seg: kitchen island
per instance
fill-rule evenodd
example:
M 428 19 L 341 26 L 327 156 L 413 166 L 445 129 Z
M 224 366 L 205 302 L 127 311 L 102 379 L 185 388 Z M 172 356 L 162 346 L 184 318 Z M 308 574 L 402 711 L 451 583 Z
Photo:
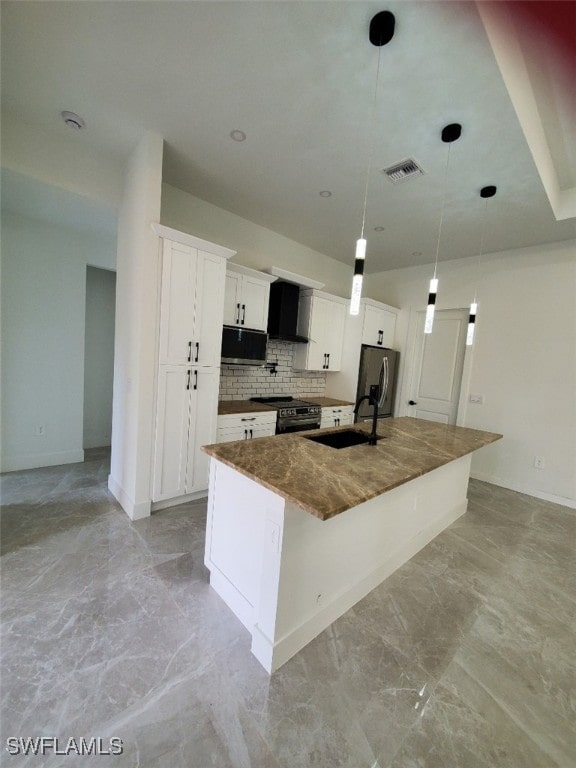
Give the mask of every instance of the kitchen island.
M 207 446 L 202 449 L 211 456 L 205 562 L 210 572 L 210 583 L 252 634 L 252 651 L 267 671 L 272 673 L 467 510 L 466 496 L 472 452 L 501 438 L 497 434 L 409 418 L 388 419 L 378 426 L 379 442 L 374 446 L 363 444 L 337 450 L 309 439 L 320 434 L 343 432 L 351 427 L 303 432 Z M 369 433 L 370 424 L 355 424 L 354 430 Z

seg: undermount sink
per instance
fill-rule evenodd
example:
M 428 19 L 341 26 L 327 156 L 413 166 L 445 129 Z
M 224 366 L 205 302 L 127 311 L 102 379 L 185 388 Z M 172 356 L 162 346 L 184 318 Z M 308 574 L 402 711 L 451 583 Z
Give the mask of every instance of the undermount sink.
M 369 443 L 369 434 L 356 430 L 343 430 L 326 434 L 308 435 L 301 435 L 305 438 L 322 444 L 332 448 L 340 449 L 363 444 Z

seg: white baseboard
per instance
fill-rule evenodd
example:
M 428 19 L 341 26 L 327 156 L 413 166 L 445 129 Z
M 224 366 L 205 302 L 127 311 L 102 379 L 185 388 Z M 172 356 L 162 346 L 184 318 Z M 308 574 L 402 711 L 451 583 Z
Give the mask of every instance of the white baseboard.
M 132 521 L 151 516 L 151 501 L 136 503 L 129 495 L 115 480 L 110 474 L 108 477 L 108 488 Z
M 151 508 L 153 512 L 179 505 L 189 502 L 207 498 L 208 494 L 208 489 L 198 492 L 156 502 L 152 502 Z
M 83 462 L 84 460 L 84 450 L 72 450 L 72 451 L 26 454 L 19 454 L 3 457 L 1 471 L 8 472 L 52 466 Z
M 486 482 L 540 499 L 568 507 L 572 509 L 576 509 L 576 499 L 573 499 L 543 492 L 536 489 L 526 487 L 520 484 L 482 473 L 475 472 L 471 472 L 471 478 Z
M 394 552 L 381 564 L 338 595 L 320 610 L 300 625 L 274 643 L 262 633 L 257 625 L 250 627 L 247 623 L 243 622 L 252 633 L 252 652 L 267 671 L 272 673 L 303 648 L 325 629 L 362 599 L 444 530 L 466 512 L 468 501 L 464 501 L 428 526 Z M 237 615 L 236 605 L 231 605 L 223 594 L 217 589 L 219 593 Z

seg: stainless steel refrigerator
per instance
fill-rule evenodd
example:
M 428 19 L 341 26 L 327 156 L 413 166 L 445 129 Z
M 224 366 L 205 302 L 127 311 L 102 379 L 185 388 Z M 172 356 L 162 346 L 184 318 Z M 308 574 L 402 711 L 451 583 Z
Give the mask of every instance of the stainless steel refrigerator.
M 364 395 L 369 395 L 371 385 L 379 385 L 379 395 L 378 418 L 392 417 L 398 367 L 399 355 L 397 351 L 380 347 L 362 345 L 361 352 L 357 392 L 357 400 Z M 361 405 L 356 418 L 356 422 L 371 420 L 373 412 L 373 408 L 366 399 Z

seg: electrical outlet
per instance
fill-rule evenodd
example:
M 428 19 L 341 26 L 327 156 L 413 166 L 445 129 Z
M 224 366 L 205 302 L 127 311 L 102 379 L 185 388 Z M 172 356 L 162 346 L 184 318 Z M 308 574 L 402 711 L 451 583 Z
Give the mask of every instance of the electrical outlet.
M 36 425 L 34 429 L 34 435 L 37 436 L 45 436 L 45 425 Z
M 534 459 L 534 466 L 536 469 L 543 470 L 545 466 L 545 459 L 542 457 L 536 456 Z
M 470 394 L 469 397 L 469 402 L 472 403 L 479 404 L 483 404 L 484 400 L 484 396 L 480 394 Z

